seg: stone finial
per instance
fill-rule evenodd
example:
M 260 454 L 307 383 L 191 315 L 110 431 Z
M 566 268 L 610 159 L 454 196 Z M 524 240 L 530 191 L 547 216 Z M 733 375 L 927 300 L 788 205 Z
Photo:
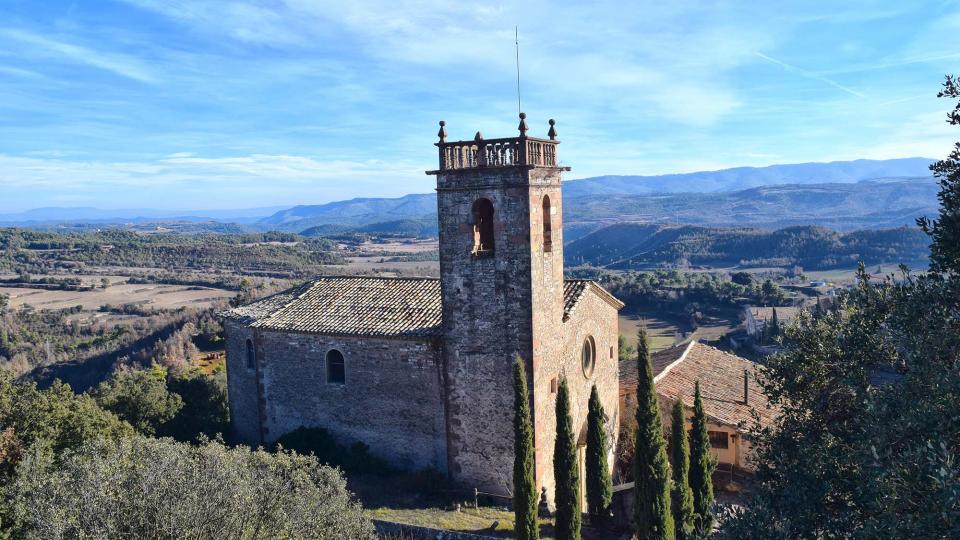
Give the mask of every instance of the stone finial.
M 474 137 L 475 142 L 479 142 L 483 140 L 483 137 L 480 131 L 478 131 L 475 135 L 475 139 Z
M 440 138 L 440 143 L 444 143 L 446 141 L 447 133 L 445 129 L 445 121 L 441 120 L 442 121 L 439 121 L 440 128 L 438 134 L 439 140 Z
M 526 136 L 528 129 L 527 124 L 525 120 L 526 118 L 526 114 L 522 112 L 519 113 L 520 122 L 518 128 L 521 137 Z
M 555 140 L 557 135 L 557 133 L 555 127 L 555 120 L 553 119 L 549 119 L 549 123 L 548 121 L 550 127 L 548 132 L 548 136 L 550 140 Z

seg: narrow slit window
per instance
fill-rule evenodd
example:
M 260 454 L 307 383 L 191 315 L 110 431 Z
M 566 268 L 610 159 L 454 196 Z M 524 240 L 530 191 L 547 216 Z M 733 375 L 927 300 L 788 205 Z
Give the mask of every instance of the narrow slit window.
M 345 362 L 343 354 L 339 351 L 334 349 L 328 352 L 326 356 L 327 370 L 327 382 L 331 384 L 345 384 Z
M 543 198 L 542 206 L 543 240 L 543 252 L 552 252 L 552 223 L 551 202 L 549 196 L 545 195 Z

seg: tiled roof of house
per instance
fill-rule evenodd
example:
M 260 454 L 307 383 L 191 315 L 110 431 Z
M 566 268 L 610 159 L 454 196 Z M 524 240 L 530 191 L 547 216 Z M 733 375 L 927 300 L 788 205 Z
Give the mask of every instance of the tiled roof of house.
M 792 321 L 799 313 L 802 308 L 792 306 L 770 307 L 762 307 L 750 306 L 746 308 L 755 320 L 762 320 L 767 321 L 772 320 L 774 310 L 776 309 L 778 321 L 783 323 Z
M 256 328 L 334 335 L 358 335 L 388 337 L 433 337 L 441 335 L 442 315 L 440 281 L 434 278 L 338 277 L 320 277 L 302 285 L 225 312 L 225 317 Z M 564 316 L 565 320 L 588 291 L 592 291 L 619 309 L 623 304 L 595 283 L 587 280 L 569 280 L 564 285 Z
M 737 427 L 742 431 L 753 424 L 753 411 L 758 414 L 761 426 L 772 426 L 778 411 L 772 409 L 757 380 L 758 370 L 754 362 L 695 341 L 681 360 L 669 367 L 654 378 L 658 395 L 671 401 L 681 399 L 685 406 L 693 408 L 694 383 L 699 380 L 705 413 L 713 422 Z M 747 377 L 748 401 L 744 400 L 744 384 L 745 370 Z
M 778 412 L 771 408 L 757 381 L 757 363 L 698 342 L 693 341 L 687 344 L 666 349 L 651 355 L 656 389 L 659 397 L 670 402 L 681 399 L 686 407 L 692 408 L 695 382 L 699 380 L 706 415 L 715 423 L 728 425 L 743 430 L 753 425 L 752 411 L 757 412 L 762 426 L 772 425 Z M 636 382 L 637 374 L 635 362 L 622 362 L 620 372 L 621 396 L 636 394 Z M 748 401 L 744 402 L 744 370 L 748 373 Z
M 654 378 L 658 375 L 669 365 L 680 359 L 693 343 L 691 342 L 686 344 L 672 347 L 655 352 L 651 354 L 651 360 Z M 637 365 L 637 361 L 622 361 L 619 366 L 620 390 L 620 396 L 636 393 L 638 376 Z

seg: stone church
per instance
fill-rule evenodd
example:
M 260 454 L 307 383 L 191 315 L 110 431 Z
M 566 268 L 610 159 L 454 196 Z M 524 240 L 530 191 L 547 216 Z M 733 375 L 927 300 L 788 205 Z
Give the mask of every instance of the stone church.
M 589 390 L 596 384 L 608 417 L 609 439 L 615 443 L 618 423 L 618 311 L 624 305 L 592 280 L 564 280 L 561 175 L 570 168 L 559 165 L 554 121 L 550 119 L 547 139 L 528 136 L 525 115 L 520 114 L 519 137 L 485 140 L 479 131 L 472 140 L 448 141 L 444 122 L 440 121 L 438 169 L 426 173 L 437 177 L 440 278 L 323 277 L 225 313 L 230 414 L 236 434 L 252 444 L 267 443 L 300 426 L 328 428 L 341 442 L 363 441 L 372 452 L 405 469 L 436 468 L 461 485 L 501 494 L 512 492 L 513 434 L 512 362 L 518 356 L 526 362 L 534 431 L 536 483 L 552 497 L 556 394 L 560 376 L 567 377 L 573 404 L 572 416 L 583 458 Z

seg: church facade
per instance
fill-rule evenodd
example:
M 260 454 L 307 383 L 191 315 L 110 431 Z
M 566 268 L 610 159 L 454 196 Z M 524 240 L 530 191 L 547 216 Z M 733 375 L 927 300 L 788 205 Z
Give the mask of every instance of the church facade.
M 399 467 L 412 470 L 428 467 L 438 469 L 460 484 L 499 494 L 512 493 L 513 411 L 512 363 L 518 356 L 526 363 L 534 434 L 536 483 L 552 498 L 556 392 L 560 377 L 565 377 L 571 390 L 572 416 L 583 456 L 589 391 L 596 385 L 608 417 L 609 440 L 615 445 L 618 423 L 618 311 L 624 305 L 592 280 L 564 280 L 561 175 L 567 168 L 558 165 L 556 132 L 551 119 L 547 138 L 528 137 L 525 116 L 521 114 L 518 137 L 485 140 L 478 131 L 473 140 L 447 141 L 446 127 L 441 121 L 438 169 L 427 172 L 437 177 L 440 278 L 323 277 L 225 313 L 228 387 L 232 425 L 238 436 L 252 444 L 267 443 L 301 426 L 326 428 L 344 443 L 360 441 Z

